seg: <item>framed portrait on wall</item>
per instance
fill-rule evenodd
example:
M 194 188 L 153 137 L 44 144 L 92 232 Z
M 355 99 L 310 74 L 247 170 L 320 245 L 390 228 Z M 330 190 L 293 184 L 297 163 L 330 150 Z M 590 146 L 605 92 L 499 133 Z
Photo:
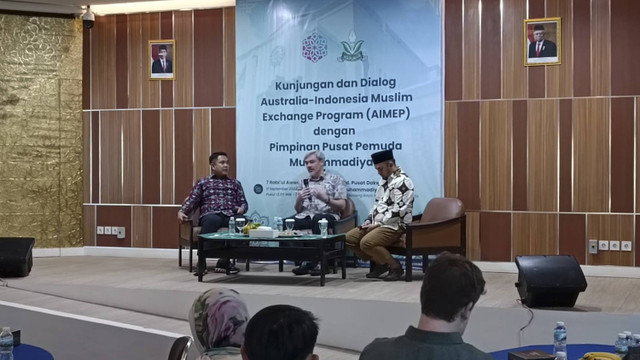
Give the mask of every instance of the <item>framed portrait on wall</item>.
M 551 65 L 556 65 L 561 64 L 561 17 L 554 18 L 524 19 L 524 66 Z
M 173 80 L 175 77 L 175 64 L 176 60 L 175 55 L 175 40 L 149 40 L 149 56 L 150 60 L 149 75 L 149 80 Z

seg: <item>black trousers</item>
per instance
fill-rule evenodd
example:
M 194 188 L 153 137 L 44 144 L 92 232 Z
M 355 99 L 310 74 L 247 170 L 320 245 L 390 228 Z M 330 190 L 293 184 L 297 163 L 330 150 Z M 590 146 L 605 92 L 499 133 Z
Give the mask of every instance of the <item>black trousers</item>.
M 307 217 L 300 219 L 293 216 L 286 219 L 294 219 L 294 230 L 298 230 L 311 229 L 313 234 L 320 234 L 319 223 L 320 219 L 326 219 L 328 223 L 328 228 L 332 228 L 333 225 L 336 221 L 335 217 L 330 214 L 322 213 L 324 214 L 317 214 L 312 217 L 307 216 Z M 318 264 L 316 262 L 310 262 L 310 266 L 313 267 Z M 284 218 L 283 223 L 284 230 L 286 230 L 286 223 Z M 298 267 L 302 262 L 295 262 Z M 292 246 L 292 243 L 289 243 L 289 246 Z
M 217 232 L 220 228 L 224 227 L 228 227 L 230 217 L 220 213 L 216 213 L 212 214 L 208 214 L 200 218 L 199 223 L 201 227 L 201 234 L 212 233 Z M 218 260 L 216 267 L 226 268 L 229 264 L 229 259 L 222 259 L 222 258 Z M 203 242 L 203 249 L 206 250 L 213 248 L 214 246 L 212 242 L 205 240 Z M 244 218 L 244 216 L 234 216 L 236 219 L 241 217 Z

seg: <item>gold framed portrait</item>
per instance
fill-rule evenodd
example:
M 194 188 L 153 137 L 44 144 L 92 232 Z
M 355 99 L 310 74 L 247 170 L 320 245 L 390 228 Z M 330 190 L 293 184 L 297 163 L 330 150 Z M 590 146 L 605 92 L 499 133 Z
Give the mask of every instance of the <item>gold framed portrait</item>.
M 547 18 L 524 19 L 524 66 L 555 65 L 561 64 L 562 45 L 561 42 L 561 17 Z
M 175 80 L 175 75 L 176 63 L 175 40 L 149 40 L 149 57 L 150 61 L 149 72 L 149 80 Z

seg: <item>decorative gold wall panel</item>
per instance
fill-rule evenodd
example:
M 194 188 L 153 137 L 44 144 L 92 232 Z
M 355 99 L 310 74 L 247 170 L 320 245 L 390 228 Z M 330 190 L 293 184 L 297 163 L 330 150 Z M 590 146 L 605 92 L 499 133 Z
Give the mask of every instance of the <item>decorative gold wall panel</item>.
M 16 236 L 35 237 L 35 246 L 41 248 L 82 246 L 82 198 L 83 194 L 82 155 L 82 57 L 82 22 L 78 20 L 7 15 L 0 15 L 0 43 L 3 49 L 0 54 L 0 171 L 0 236 Z
M 547 86 L 547 97 L 551 98 L 560 97 L 571 97 L 573 94 L 573 52 L 564 50 L 562 54 L 561 65 L 555 66 L 546 66 Z M 561 25 L 561 46 L 565 49 L 571 49 L 573 42 L 572 0 L 553 0 L 546 2 L 546 17 L 560 17 L 562 22 Z
M 193 11 L 179 11 L 174 13 L 174 35 L 176 42 L 176 79 L 174 82 L 174 105 L 177 107 L 193 107 L 193 30 Z
M 480 212 L 467 212 L 466 215 L 467 230 L 466 234 L 467 244 L 467 252 L 466 257 L 473 261 L 477 261 L 481 260 L 480 233 Z
M 558 229 L 558 215 L 554 214 L 532 213 L 513 213 L 512 259 L 516 256 L 523 255 L 547 255 L 558 254 L 558 243 L 557 239 Z
M 161 118 L 160 152 L 161 160 L 161 204 L 174 204 L 174 151 L 175 147 L 174 142 L 174 114 L 173 110 L 162 110 L 160 114 Z

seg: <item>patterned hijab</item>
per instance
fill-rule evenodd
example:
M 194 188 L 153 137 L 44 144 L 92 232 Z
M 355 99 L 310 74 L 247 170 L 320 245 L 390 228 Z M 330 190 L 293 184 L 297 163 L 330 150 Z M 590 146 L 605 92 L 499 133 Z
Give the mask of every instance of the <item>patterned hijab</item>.
M 249 315 L 246 305 L 235 290 L 223 288 L 214 288 L 205 292 L 195 299 L 189 314 L 189 322 L 196 346 L 201 354 L 220 354 L 237 353 L 243 342 L 246 325 L 249 319 Z

